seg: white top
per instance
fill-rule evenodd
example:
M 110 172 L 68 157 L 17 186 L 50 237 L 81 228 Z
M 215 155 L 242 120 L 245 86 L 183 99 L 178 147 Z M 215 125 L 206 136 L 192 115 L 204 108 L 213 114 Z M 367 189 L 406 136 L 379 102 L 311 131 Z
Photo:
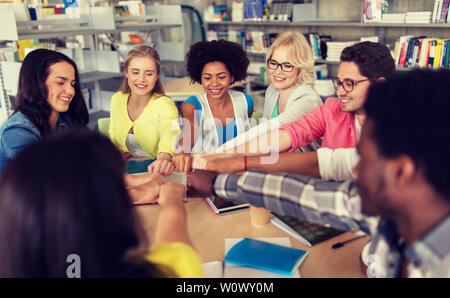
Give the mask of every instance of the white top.
M 217 149 L 219 142 L 219 137 L 217 133 L 217 128 L 209 104 L 206 93 L 206 92 L 196 96 L 197 99 L 202 106 L 202 110 L 198 135 L 192 148 L 191 153 L 210 153 Z M 250 128 L 250 124 L 248 116 L 248 105 L 244 93 L 230 90 L 228 92 L 232 101 L 237 131 L 237 135 L 242 134 L 248 129 Z
M 134 135 L 129 133 L 127 136 L 126 141 L 126 145 L 130 152 L 133 157 L 149 157 L 149 156 L 142 148 L 137 141 Z

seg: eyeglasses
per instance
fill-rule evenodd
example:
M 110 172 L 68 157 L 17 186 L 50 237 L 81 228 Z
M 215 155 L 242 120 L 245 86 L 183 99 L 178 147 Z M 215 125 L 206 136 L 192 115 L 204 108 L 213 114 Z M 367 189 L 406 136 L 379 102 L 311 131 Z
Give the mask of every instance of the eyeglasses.
M 281 67 L 281 70 L 285 72 L 292 72 L 295 66 L 291 64 L 286 62 L 281 64 L 274 60 L 271 59 L 267 61 L 267 65 L 269 69 L 274 70 L 275 70 L 279 67 Z
M 371 80 L 373 79 L 365 79 L 356 81 L 354 80 L 349 79 L 345 79 L 342 81 L 340 81 L 337 77 L 332 79 L 333 85 L 336 90 L 342 85 L 343 89 L 347 92 L 351 92 L 353 90 L 354 86 L 362 82 Z

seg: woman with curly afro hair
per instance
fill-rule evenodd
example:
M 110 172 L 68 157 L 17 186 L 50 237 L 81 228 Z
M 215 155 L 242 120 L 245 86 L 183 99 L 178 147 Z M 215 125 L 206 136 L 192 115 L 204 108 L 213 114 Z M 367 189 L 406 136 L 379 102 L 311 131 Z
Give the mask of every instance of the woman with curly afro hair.
M 191 163 L 190 153 L 211 152 L 229 140 L 246 131 L 250 126 L 249 120 L 253 112 L 253 99 L 248 94 L 230 90 L 231 85 L 246 78 L 249 61 L 243 48 L 237 43 L 223 40 L 213 41 L 204 41 L 193 44 L 187 54 L 187 70 L 192 81 L 202 84 L 205 92 L 196 96 L 191 96 L 182 104 L 181 109 L 184 129 L 177 155 L 173 159 L 176 169 L 180 171 L 189 171 Z

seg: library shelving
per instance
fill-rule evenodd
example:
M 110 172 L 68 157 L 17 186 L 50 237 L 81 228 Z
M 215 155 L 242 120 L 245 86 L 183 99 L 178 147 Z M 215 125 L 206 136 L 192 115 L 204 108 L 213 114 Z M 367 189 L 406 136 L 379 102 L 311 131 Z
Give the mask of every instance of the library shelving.
M 147 14 L 142 16 L 114 17 L 113 7 L 86 7 L 81 9 L 81 17 L 73 19 L 68 18 L 53 20 L 16 21 L 16 16 L 11 9 L 4 8 L 0 9 L 0 41 L 18 41 L 82 36 L 86 43 L 83 49 L 57 49 L 72 58 L 78 64 L 80 75 L 80 82 L 89 87 L 85 94 L 91 117 L 96 114 L 105 115 L 109 113 L 109 101 L 113 92 L 102 90 L 100 86 L 100 81 L 122 76 L 119 55 L 119 51 L 99 49 L 98 36 L 105 33 L 114 34 L 125 31 L 134 31 L 138 30 L 156 34 L 162 29 L 182 27 L 181 10 L 179 5 L 162 5 L 157 7 L 150 6 L 146 7 Z M 6 120 L 12 109 L 10 99 L 16 95 L 21 62 L 13 61 L 1 61 L 0 66 L 0 123 Z M 156 46 L 161 48 L 174 46 L 172 44 L 168 45 L 156 38 Z M 165 9 L 172 13 L 161 13 Z M 174 54 L 169 52 L 168 60 Z

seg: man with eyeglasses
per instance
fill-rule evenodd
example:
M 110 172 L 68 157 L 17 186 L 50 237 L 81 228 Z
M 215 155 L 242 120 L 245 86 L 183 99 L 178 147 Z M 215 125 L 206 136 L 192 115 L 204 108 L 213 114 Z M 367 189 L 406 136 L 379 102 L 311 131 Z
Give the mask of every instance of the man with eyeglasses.
M 278 171 L 299 173 L 321 178 L 325 180 L 342 180 L 352 177 L 352 169 L 358 160 L 358 156 L 355 149 L 365 117 L 365 113 L 362 107 L 371 83 L 377 81 L 384 80 L 395 72 L 395 64 L 388 48 L 381 43 L 361 42 L 344 49 L 341 55 L 341 63 L 338 70 L 337 76 L 333 81 L 338 98 L 328 98 L 323 105 L 317 108 L 295 122 L 283 126 L 277 131 L 273 131 L 252 140 L 228 152 L 265 153 L 292 152 L 279 155 L 276 163 L 270 163 L 268 159 L 259 156 L 235 157 L 212 162 L 194 161 L 194 167 L 222 172 L 234 172 L 249 169 L 259 169 L 267 171 Z M 317 152 L 293 152 L 302 147 L 323 137 L 322 146 Z

